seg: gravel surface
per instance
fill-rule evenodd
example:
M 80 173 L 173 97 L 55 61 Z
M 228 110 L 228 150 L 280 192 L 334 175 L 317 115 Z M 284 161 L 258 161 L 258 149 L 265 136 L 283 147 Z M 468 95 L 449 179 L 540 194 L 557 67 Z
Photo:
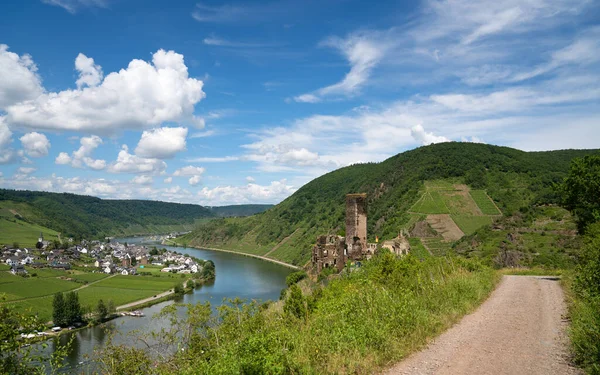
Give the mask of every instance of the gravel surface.
M 568 338 L 565 331 L 567 324 L 563 317 L 566 311 L 563 293 L 558 281 L 549 277 L 515 276 L 504 276 L 500 284 L 487 301 L 482 304 L 478 310 L 462 319 L 462 321 L 440 336 L 423 351 L 416 353 L 387 371 L 386 374 L 420 375 L 425 374 L 501 374 L 512 375 L 525 374 L 529 375 L 580 374 L 579 370 L 569 365 L 567 355 Z

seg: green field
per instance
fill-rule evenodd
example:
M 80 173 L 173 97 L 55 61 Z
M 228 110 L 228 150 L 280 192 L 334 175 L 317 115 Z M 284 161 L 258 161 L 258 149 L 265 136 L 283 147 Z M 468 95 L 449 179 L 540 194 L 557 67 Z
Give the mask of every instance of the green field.
M 176 284 L 183 280 L 178 274 L 177 277 L 170 278 L 141 276 L 128 276 L 119 275 L 97 282 L 93 287 L 103 287 L 119 289 L 153 290 L 160 290 L 164 291 L 172 288 Z
M 423 245 L 420 238 L 409 238 L 409 242 L 411 247 L 410 252 L 413 255 L 420 259 L 425 259 L 431 256 L 429 252 Z
M 54 240 L 58 239 L 58 232 L 52 230 L 44 227 L 13 218 L 9 219 L 5 217 L 0 217 L 0 244 L 5 244 L 11 246 L 16 242 L 22 247 L 34 247 L 39 237 L 40 232 L 42 232 L 45 240 Z
M 51 278 L 23 278 L 17 275 L 16 281 L 9 283 L 4 283 L 0 284 L 0 295 L 4 293 L 6 301 L 31 298 L 49 295 L 59 292 L 68 291 L 80 287 L 81 285 L 75 282 Z
M 94 282 L 105 278 L 109 276 L 108 275 L 103 273 L 84 273 L 80 274 L 70 275 L 69 277 L 78 281 L 81 281 Z
M 461 230 L 467 235 L 474 233 L 478 229 L 483 226 L 488 225 L 492 223 L 492 218 L 489 216 L 480 216 L 464 215 L 452 214 L 451 217 Z
M 444 256 L 451 248 L 451 244 L 442 240 L 442 238 L 423 238 L 421 240 L 424 246 L 430 250 L 433 255 L 438 256 Z
M 450 213 L 444 202 L 440 193 L 436 191 L 427 191 L 415 204 L 410 210 L 412 212 L 427 214 L 446 214 Z
M 485 215 L 501 215 L 501 212 L 497 208 L 493 201 L 492 201 L 484 190 L 471 190 L 470 193 L 471 196 L 481 211 Z

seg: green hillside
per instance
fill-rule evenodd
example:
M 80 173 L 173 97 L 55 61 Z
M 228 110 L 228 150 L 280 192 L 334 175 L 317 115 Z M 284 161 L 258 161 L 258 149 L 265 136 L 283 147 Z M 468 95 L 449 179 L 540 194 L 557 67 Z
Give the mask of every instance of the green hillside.
M 208 209 L 198 205 L 170 203 L 153 201 L 133 200 L 105 200 L 93 197 L 72 194 L 6 190 L 0 188 L 0 216 L 13 224 L 41 226 L 55 232 L 60 232 L 63 238 L 70 237 L 96 238 L 107 235 L 126 235 L 138 233 L 151 233 L 181 230 L 191 230 L 200 219 L 214 217 L 213 213 Z M 12 232 L 4 233 L 2 237 L 12 238 Z M 38 235 L 40 230 L 35 228 L 34 237 Z M 2 229 L 9 224 L 3 223 Z
M 203 224 L 182 240 L 194 246 L 209 246 L 257 254 L 303 266 L 310 258 L 310 251 L 317 235 L 327 233 L 342 233 L 344 229 L 344 209 L 345 193 L 368 192 L 368 225 L 369 241 L 374 241 L 376 236 L 385 239 L 395 237 L 400 229 L 406 228 L 426 214 L 434 211 L 450 215 L 466 234 L 474 233 L 479 226 L 489 224 L 491 218 L 500 214 L 509 215 L 526 206 L 558 201 L 553 185 L 561 181 L 568 171 L 571 159 L 598 152 L 594 150 L 567 150 L 543 152 L 525 152 L 511 148 L 480 144 L 454 142 L 426 146 L 399 154 L 380 163 L 358 164 L 336 170 L 311 181 L 290 197 L 268 211 L 246 218 L 230 218 L 214 220 Z M 465 184 L 468 203 L 456 193 L 444 192 L 457 184 Z M 436 238 L 430 242 L 436 248 L 448 249 L 451 245 Z M 469 205 L 474 205 L 478 210 L 476 214 L 467 212 Z M 410 210 L 420 201 L 415 212 Z
M 209 209 L 218 217 L 240 217 L 249 216 L 266 211 L 274 206 L 270 204 L 244 204 L 242 205 L 216 206 L 212 207 L 206 207 Z

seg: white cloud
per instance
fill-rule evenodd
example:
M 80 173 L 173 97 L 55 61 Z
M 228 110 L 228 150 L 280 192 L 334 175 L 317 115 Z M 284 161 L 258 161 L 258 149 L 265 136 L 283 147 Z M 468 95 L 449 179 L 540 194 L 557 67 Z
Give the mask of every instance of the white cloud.
M 63 165 L 70 164 L 72 160 L 70 156 L 65 152 L 60 152 L 55 161 L 56 164 Z
M 171 182 L 172 184 L 172 179 L 173 181 L 172 177 L 168 177 L 164 179 L 164 183 L 170 184 Z
M 279 202 L 295 192 L 296 188 L 287 184 L 287 180 L 283 179 L 279 181 L 274 181 L 266 186 L 250 183 L 245 186 L 220 186 L 213 188 L 206 187 L 200 190 L 197 194 L 201 204 L 210 205 L 238 204 L 249 203 L 275 203 Z
M 17 170 L 17 174 L 26 175 L 28 175 L 36 171 L 36 168 L 32 167 L 19 167 Z
M 164 127 L 143 132 L 140 140 L 135 150 L 136 155 L 143 157 L 163 159 L 172 157 L 178 152 L 185 150 L 186 146 L 186 137 L 188 132 L 188 128 L 180 127 L 172 128 Z
M 76 82 L 78 89 L 80 89 L 85 85 L 89 87 L 94 87 L 101 83 L 103 77 L 103 73 L 101 67 L 95 64 L 93 58 L 89 58 L 80 52 L 75 61 L 75 67 L 79 74 L 79 78 Z
M 176 170 L 173 174 L 173 176 L 192 176 L 201 175 L 205 172 L 205 168 L 201 167 L 192 166 L 190 165 Z
M 247 176 L 246 179 L 247 182 L 250 183 L 254 183 L 255 181 L 255 179 L 251 176 Z
M 227 162 L 240 160 L 240 158 L 235 156 L 226 156 L 224 157 L 208 157 L 186 158 L 185 160 L 186 162 L 197 163 L 214 163 Z
M 419 142 L 423 145 L 429 145 L 435 143 L 449 142 L 450 140 L 448 138 L 441 136 L 437 136 L 430 132 L 426 132 L 422 125 L 419 124 L 411 128 L 411 134 L 414 139 Z
M 92 153 L 104 142 L 99 136 L 93 135 L 92 136 L 80 138 L 80 147 L 69 156 L 66 152 L 60 152 L 55 161 L 56 164 L 62 165 L 69 164 L 76 168 L 82 168 L 85 166 L 95 170 L 103 170 L 106 166 L 106 160 L 96 159 L 91 157 Z
M 350 63 L 351 68 L 342 81 L 320 89 L 314 92 L 297 96 L 293 99 L 299 102 L 314 103 L 319 101 L 326 96 L 352 96 L 358 93 L 361 88 L 365 85 L 370 76 L 372 70 L 381 60 L 390 46 L 386 36 L 380 33 L 369 32 L 353 33 L 345 39 L 337 38 L 330 38 L 321 43 L 321 45 L 335 48 L 339 50 Z
M 26 134 L 20 138 L 20 140 L 25 151 L 29 156 L 34 157 L 40 157 L 47 156 L 51 145 L 49 141 L 45 135 L 40 133 L 35 132 L 31 132 Z
M 14 151 L 10 147 L 12 140 L 12 133 L 5 122 L 4 117 L 0 116 L 0 165 L 9 163 L 13 161 L 16 155 Z
M 154 175 L 163 173 L 166 169 L 167 165 L 164 161 L 152 158 L 143 158 L 129 153 L 127 145 L 123 145 L 121 150 L 118 155 L 117 160 L 108 166 L 108 171 L 115 173 L 136 173 Z
M 198 127 L 204 126 L 203 119 L 193 116 L 194 106 L 205 97 L 202 80 L 190 78 L 182 55 L 171 51 L 160 50 L 153 54 L 152 63 L 139 60 L 132 60 L 126 69 L 108 74 L 97 86 L 57 92 L 44 93 L 33 98 L 29 90 L 25 90 L 28 94 L 25 99 L 32 99 L 16 103 L 12 100 L 6 108 L 8 124 L 26 128 L 55 130 L 65 130 L 100 133 L 113 133 L 128 129 L 143 129 L 157 126 L 164 122 L 175 121 L 186 122 Z M 80 77 L 80 83 L 93 84 L 98 80 L 88 73 L 99 69 L 96 65 L 84 64 L 80 58 L 83 71 L 87 72 Z
M 0 44 L 0 109 L 5 109 L 10 106 L 25 100 L 36 98 L 43 92 L 41 85 L 41 81 L 37 73 L 37 68 L 30 55 L 26 54 L 19 56 L 18 54 L 8 51 L 8 46 L 4 44 Z
M 190 136 L 190 138 L 203 138 L 211 136 L 215 134 L 215 131 L 213 130 L 207 130 L 207 131 L 195 133 Z
M 201 180 L 201 176 L 197 175 L 196 176 L 192 176 L 188 181 L 191 186 L 194 186 L 199 184 Z
M 272 47 L 276 47 L 278 44 L 263 43 L 245 42 L 233 41 L 220 38 L 213 35 L 203 39 L 203 43 L 207 45 L 214 46 L 222 47 L 239 48 L 257 48 Z
M 95 7 L 106 8 L 106 0 L 40 0 L 44 3 L 51 5 L 60 7 L 68 11 L 69 13 L 74 14 L 81 8 L 86 7 Z
M 143 185 L 147 185 L 152 184 L 153 180 L 154 179 L 150 176 L 146 175 L 139 175 L 141 176 L 136 176 L 130 181 L 133 182 L 134 184 Z

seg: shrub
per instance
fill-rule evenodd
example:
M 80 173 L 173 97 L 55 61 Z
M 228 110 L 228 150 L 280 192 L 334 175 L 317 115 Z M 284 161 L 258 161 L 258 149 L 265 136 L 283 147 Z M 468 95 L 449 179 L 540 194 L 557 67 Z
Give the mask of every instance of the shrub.
M 307 277 L 307 273 L 304 271 L 297 271 L 290 274 L 286 277 L 286 285 L 289 287 L 294 284 L 298 283 L 298 282 Z

